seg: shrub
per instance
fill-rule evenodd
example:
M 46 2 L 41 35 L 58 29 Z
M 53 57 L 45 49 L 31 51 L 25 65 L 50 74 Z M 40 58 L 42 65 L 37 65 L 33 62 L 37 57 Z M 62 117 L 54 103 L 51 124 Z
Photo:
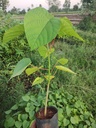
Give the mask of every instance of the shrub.
M 79 28 L 80 29 L 84 31 L 90 31 L 95 33 L 96 31 L 96 23 L 94 22 L 93 21 L 92 16 L 88 15 L 90 16 L 83 17 L 85 18 L 80 22 L 78 26 Z

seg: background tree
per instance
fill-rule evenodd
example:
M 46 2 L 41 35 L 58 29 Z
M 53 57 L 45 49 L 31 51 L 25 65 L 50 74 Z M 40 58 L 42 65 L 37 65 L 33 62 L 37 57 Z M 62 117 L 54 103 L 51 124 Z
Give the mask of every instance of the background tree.
M 76 3 L 73 7 L 73 10 L 76 11 L 79 9 L 78 5 Z
M 28 7 L 27 11 L 30 11 L 31 9 L 32 8 Z
M 39 4 L 39 7 L 42 7 L 42 4 Z
M 59 0 L 47 0 L 47 1 L 49 8 L 50 13 L 51 12 L 55 12 L 56 11 L 57 12 L 61 4 Z
M 15 5 L 10 11 L 11 14 L 19 14 L 20 12 L 20 8 L 16 8 Z
M 32 9 L 35 7 L 33 6 L 35 5 L 31 4 Z
M 58 6 L 53 5 L 49 8 L 49 12 L 58 12 L 59 9 Z
M 23 9 L 18 13 L 23 14 L 27 13 L 26 12 L 26 11 L 27 10 Z
M 0 0 L 0 7 L 5 13 L 7 8 L 7 7 L 9 4 L 9 0 Z
M 63 5 L 65 11 L 68 12 L 70 8 L 71 3 L 70 0 L 65 0 L 64 4 Z
M 92 0 L 90 7 L 90 9 L 96 12 L 96 0 Z
M 95 10 L 96 12 L 96 0 L 81 0 L 82 6 L 82 8 L 86 10 L 86 9 L 89 10 Z

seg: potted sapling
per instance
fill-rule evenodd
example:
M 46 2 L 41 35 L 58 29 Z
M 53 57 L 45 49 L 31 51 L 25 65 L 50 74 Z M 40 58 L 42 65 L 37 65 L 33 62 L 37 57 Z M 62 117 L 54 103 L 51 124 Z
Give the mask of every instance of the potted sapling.
M 34 50 L 38 50 L 39 53 L 42 58 L 48 60 L 48 65 L 45 73 L 41 76 L 40 75 L 36 77 L 32 84 L 33 85 L 40 84 L 44 82 L 45 80 L 47 81 L 46 90 L 45 106 L 36 112 L 35 117 L 36 115 L 36 121 L 32 124 L 31 128 L 58 128 L 58 109 L 52 106 L 48 106 L 48 101 L 49 91 L 51 84 L 51 82 L 54 78 L 57 71 L 58 70 L 64 71 L 67 72 L 74 74 L 77 74 L 65 66 L 64 66 L 68 61 L 67 59 L 63 58 L 56 60 L 55 66 L 54 64 L 52 68 L 51 61 L 51 55 L 53 54 L 54 50 L 54 48 L 50 47 L 50 43 L 51 43 L 56 40 L 55 39 L 56 37 L 60 38 L 59 37 L 71 36 L 83 41 L 83 40 L 74 30 L 71 22 L 65 17 L 60 19 L 55 17 L 51 14 L 45 9 L 40 7 L 37 7 L 27 12 L 24 18 L 24 24 L 20 24 L 12 28 L 5 32 L 3 40 L 5 42 L 7 42 L 24 33 L 25 33 L 28 43 L 32 51 Z M 13 74 L 10 79 L 21 74 L 24 70 L 28 76 L 33 75 L 33 73 L 35 73 L 39 71 L 44 70 L 44 65 L 42 65 L 39 67 L 33 63 L 32 63 L 30 58 L 24 58 L 18 62 L 14 70 Z M 55 69 L 55 73 L 54 71 Z

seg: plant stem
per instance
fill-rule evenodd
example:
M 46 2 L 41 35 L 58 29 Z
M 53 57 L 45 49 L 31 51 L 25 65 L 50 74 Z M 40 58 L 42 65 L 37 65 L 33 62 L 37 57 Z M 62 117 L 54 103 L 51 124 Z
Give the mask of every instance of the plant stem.
M 48 99 L 49 91 L 50 81 L 50 77 L 51 71 L 50 73 L 51 68 L 50 57 L 50 52 L 49 54 L 50 50 L 49 52 L 49 46 L 47 44 L 48 52 L 48 80 L 47 89 L 46 96 L 45 107 L 44 114 L 46 117 L 47 113 L 47 109 Z
M 46 117 L 47 113 L 47 106 L 48 100 L 49 88 L 50 83 L 48 83 L 47 88 L 46 98 L 45 107 L 44 114 Z

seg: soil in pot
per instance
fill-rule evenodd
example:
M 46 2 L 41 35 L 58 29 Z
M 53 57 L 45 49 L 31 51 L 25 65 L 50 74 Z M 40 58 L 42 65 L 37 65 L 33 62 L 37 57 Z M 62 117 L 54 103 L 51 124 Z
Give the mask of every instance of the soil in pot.
M 36 114 L 36 124 L 37 128 L 58 128 L 58 116 L 57 112 L 58 112 L 56 108 L 51 106 L 47 108 L 47 113 L 45 117 L 44 112 L 44 108 L 40 109 Z

